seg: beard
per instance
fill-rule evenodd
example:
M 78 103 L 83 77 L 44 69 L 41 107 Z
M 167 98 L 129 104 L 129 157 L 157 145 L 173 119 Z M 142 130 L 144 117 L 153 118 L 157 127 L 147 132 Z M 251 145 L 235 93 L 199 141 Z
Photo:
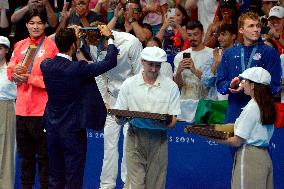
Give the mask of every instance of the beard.
M 197 47 L 199 45 L 196 43 L 199 43 L 195 40 L 191 40 L 193 41 L 190 41 L 191 46 L 193 47 Z
M 160 72 L 144 72 L 146 77 L 149 79 L 154 80 L 158 77 L 158 73 Z

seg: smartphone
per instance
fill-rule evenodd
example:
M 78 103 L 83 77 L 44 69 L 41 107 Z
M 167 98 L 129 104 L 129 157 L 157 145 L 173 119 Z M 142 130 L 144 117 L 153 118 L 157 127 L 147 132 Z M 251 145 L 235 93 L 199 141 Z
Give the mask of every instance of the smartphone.
M 183 59 L 186 58 L 191 58 L 191 53 L 183 53 Z
M 167 14 L 168 17 L 174 17 L 175 15 L 175 8 L 169 8 Z

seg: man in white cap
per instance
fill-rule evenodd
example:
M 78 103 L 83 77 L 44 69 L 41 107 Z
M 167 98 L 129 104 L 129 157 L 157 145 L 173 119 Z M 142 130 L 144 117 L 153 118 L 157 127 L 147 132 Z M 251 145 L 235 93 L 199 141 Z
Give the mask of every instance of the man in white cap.
M 16 126 L 15 104 L 16 94 L 16 87 L 15 83 L 8 80 L 7 73 L 7 62 L 6 57 L 10 47 L 10 42 L 7 37 L 0 36 L 0 150 L 1 148 L 0 155 L 0 189 L 7 189 L 14 188 L 15 163 L 14 161 L 15 157 L 15 148 Z
M 279 54 L 283 54 L 284 52 L 284 30 L 284 8 L 280 6 L 275 6 L 270 9 L 268 20 L 268 24 L 271 29 L 270 29 L 269 33 L 272 37 L 272 39 L 275 43 L 277 46 Z
M 176 121 L 176 115 L 180 114 L 180 96 L 178 87 L 171 79 L 159 73 L 161 65 L 161 63 L 167 60 L 166 52 L 164 50 L 157 47 L 146 47 L 141 51 L 141 56 L 143 68 L 140 73 L 125 80 L 121 87 L 116 103 L 115 108 L 123 110 L 165 114 L 173 115 L 171 119 L 164 122 L 150 119 L 138 118 L 134 118 L 129 121 L 130 126 L 128 131 L 128 135 L 126 151 L 126 157 L 127 175 L 126 188 L 136 189 L 153 188 L 157 188 L 161 189 L 165 187 L 167 171 L 168 157 L 167 128 L 175 127 Z M 118 123 L 123 124 L 123 119 L 117 119 Z
M 268 34 L 269 30 L 268 24 L 268 20 L 270 9 L 278 4 L 278 0 L 262 0 L 262 12 L 265 14 L 260 17 L 260 21 L 262 29 L 261 32 L 264 34 Z M 271 36 L 264 35 L 263 37 L 265 37 L 266 41 L 267 44 L 271 46 L 274 46 L 270 43 L 272 43 L 269 37 Z

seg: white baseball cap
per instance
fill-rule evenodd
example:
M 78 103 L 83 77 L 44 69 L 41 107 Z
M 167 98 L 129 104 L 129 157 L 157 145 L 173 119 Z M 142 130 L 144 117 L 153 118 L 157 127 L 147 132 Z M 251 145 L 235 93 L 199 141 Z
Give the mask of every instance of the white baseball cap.
M 253 68 L 249 68 L 246 70 L 241 74 L 239 76 L 245 79 L 247 79 L 256 83 L 267 85 L 270 85 L 271 80 L 271 76 L 269 72 L 261 67 L 251 67 Z
M 9 48 L 10 48 L 10 42 L 8 38 L 3 36 L 0 36 L 0 44 L 4 45 Z
M 271 17 L 275 17 L 280 18 L 280 19 L 284 17 L 284 8 L 280 6 L 275 6 L 271 8 L 269 14 L 269 19 Z
M 167 57 L 166 52 L 162 49 L 158 47 L 154 46 L 155 47 L 146 47 L 142 50 L 141 55 L 141 59 L 143 60 L 155 62 L 165 62 L 167 61 Z

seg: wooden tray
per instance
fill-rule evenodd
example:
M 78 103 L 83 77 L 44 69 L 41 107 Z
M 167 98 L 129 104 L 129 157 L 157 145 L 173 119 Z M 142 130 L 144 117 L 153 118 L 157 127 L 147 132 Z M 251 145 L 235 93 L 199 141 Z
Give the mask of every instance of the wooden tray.
M 187 133 L 191 133 L 195 134 L 209 138 L 223 139 L 227 139 L 230 137 L 234 136 L 233 127 L 234 126 L 230 124 L 230 125 L 225 124 L 223 125 L 217 124 L 219 125 L 196 125 L 186 126 L 185 128 L 185 132 Z
M 108 113 L 114 115 L 123 117 L 132 118 L 142 118 L 151 119 L 162 120 L 167 121 L 172 119 L 172 115 L 164 114 L 152 113 L 146 112 L 130 111 L 126 110 L 112 109 L 108 109 Z

